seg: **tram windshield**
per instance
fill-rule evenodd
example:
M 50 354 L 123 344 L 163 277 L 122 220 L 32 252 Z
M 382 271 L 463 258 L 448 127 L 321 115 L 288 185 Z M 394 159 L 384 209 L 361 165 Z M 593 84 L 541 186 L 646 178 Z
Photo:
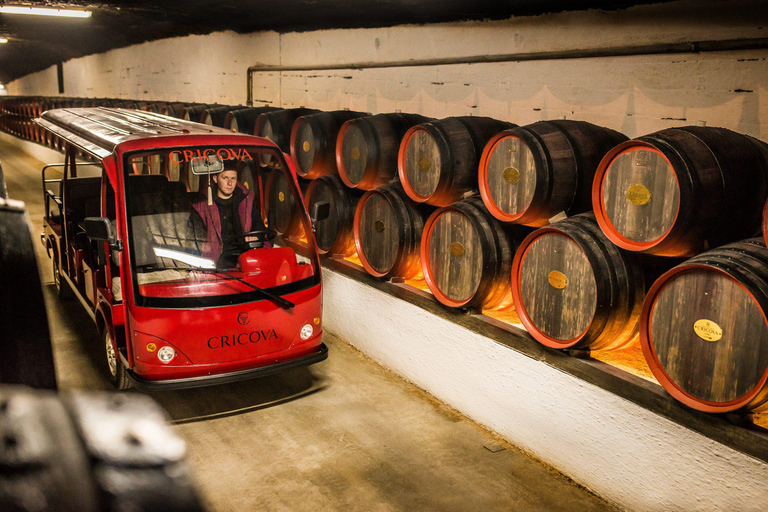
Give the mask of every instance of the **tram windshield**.
M 282 307 L 292 307 L 291 303 L 281 297 L 320 283 L 319 270 L 307 215 L 298 190 L 282 156 L 272 149 L 253 146 L 200 147 L 170 148 L 126 154 L 124 164 L 129 259 L 131 263 L 134 297 L 137 305 L 151 307 L 200 307 L 269 300 Z M 273 162 L 269 168 L 260 167 L 262 161 Z M 292 229 L 284 229 L 287 221 Z

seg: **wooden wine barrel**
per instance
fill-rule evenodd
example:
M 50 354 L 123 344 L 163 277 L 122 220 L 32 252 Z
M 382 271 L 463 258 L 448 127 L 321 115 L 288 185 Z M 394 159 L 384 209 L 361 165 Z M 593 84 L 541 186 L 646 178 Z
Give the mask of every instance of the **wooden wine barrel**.
M 160 102 L 152 102 L 145 106 L 144 110 L 149 112 L 156 113 L 160 114 L 165 106 L 168 105 L 166 104 L 168 103 L 159 101 Z
M 537 227 L 549 225 L 549 219 L 562 212 L 570 216 L 592 210 L 592 183 L 595 172 L 602 158 L 616 145 L 627 140 L 626 136 L 613 130 L 582 121 L 553 120 L 539 122 L 506 130 L 494 136 L 485 146 L 479 165 L 479 188 L 484 202 L 491 214 L 499 220 Z
M 585 213 L 561 221 L 534 231 L 523 241 L 514 258 L 512 270 L 512 290 L 517 313 L 530 334 L 540 343 L 553 348 L 573 348 L 597 350 L 613 350 L 623 348 L 635 342 L 639 327 L 639 317 L 645 292 L 645 279 L 638 255 L 619 250 L 601 231 L 592 213 Z
M 324 112 L 302 116 L 296 119 L 291 129 L 290 144 L 291 155 L 297 164 L 297 174 L 307 179 L 314 179 L 320 176 L 337 173 L 335 153 L 337 135 L 343 123 L 351 119 L 369 115 L 370 114 L 345 110 L 340 111 Z
M 223 123 L 223 127 L 237 133 L 245 133 L 250 135 L 254 133 L 255 122 L 259 115 L 263 113 L 280 110 L 274 107 L 248 107 L 244 108 L 240 108 L 227 112 Z
M 162 107 L 160 113 L 167 116 L 178 118 L 183 118 L 183 114 L 184 108 L 192 104 L 180 102 L 172 102 L 174 103 L 169 103 Z
M 200 123 L 211 126 L 224 127 L 224 123 L 227 116 L 230 112 L 235 111 L 248 109 L 250 107 L 244 106 L 220 105 L 210 107 L 204 110 L 203 111 L 200 116 Z
M 299 237 L 304 235 L 303 223 L 295 202 L 295 195 L 291 191 L 292 186 L 289 182 L 286 173 L 278 168 L 271 170 L 266 181 L 264 194 L 265 200 L 265 209 L 267 213 L 267 226 L 279 235 Z M 303 184 L 300 180 L 300 187 L 304 189 Z
M 437 210 L 426 221 L 422 238 L 420 254 L 425 280 L 438 301 L 450 307 L 504 310 L 513 306 L 510 282 L 511 263 L 516 248 L 523 238 L 521 228 L 516 226 L 505 226 L 489 214 L 478 195 Z
M 179 118 L 188 121 L 197 122 L 201 122 L 201 117 L 203 113 L 206 109 L 214 106 L 215 105 L 203 104 L 192 104 L 184 106 Z
M 762 208 L 768 196 L 768 164 L 763 156 L 762 142 L 726 129 L 705 127 L 683 127 L 664 130 L 620 144 L 608 153 L 598 167 L 593 185 L 593 206 L 602 229 L 613 242 L 622 248 L 665 256 L 691 256 L 707 248 L 752 236 L 757 233 L 761 222 Z
M 324 201 L 330 203 L 330 214 L 327 218 L 315 223 L 315 239 L 318 250 L 321 254 L 348 256 L 355 254 L 355 249 L 353 225 L 355 210 L 362 193 L 346 187 L 337 175 L 327 175 L 312 181 L 307 188 L 304 198 L 308 211 L 311 211 L 312 205 Z
M 423 278 L 419 257 L 420 253 L 420 243 L 425 221 L 430 212 L 410 201 L 398 183 L 364 193 L 358 204 L 353 224 L 356 250 L 363 266 L 368 273 L 376 277 L 414 279 Z
M 727 412 L 737 410 L 768 410 L 768 322 L 765 317 L 768 306 L 768 252 L 762 239 L 756 238 L 727 245 L 701 254 L 674 268 L 660 277 L 649 290 L 641 314 L 641 345 L 647 361 L 655 377 L 672 396 L 689 407 L 708 412 Z
M 401 141 L 406 132 L 415 125 L 427 122 L 432 119 L 416 114 L 390 113 L 363 117 L 347 121 L 342 126 L 336 141 L 336 159 L 339 175 L 348 187 L 364 190 L 373 190 L 390 182 L 397 176 L 397 157 Z
M 478 165 L 484 146 L 494 135 L 503 130 L 513 128 L 514 124 L 485 117 L 476 117 L 468 116 L 447 118 L 418 125 L 410 128 L 401 141 L 398 157 L 398 169 L 400 180 L 406 193 L 415 201 L 421 203 L 425 202 L 435 206 L 446 206 L 461 199 L 465 193 L 478 189 Z
M 278 110 L 266 112 L 258 116 L 255 123 L 253 134 L 257 136 L 265 138 L 273 142 L 285 153 L 290 153 L 290 142 L 292 126 L 296 119 L 303 116 L 320 112 L 319 110 L 300 108 Z M 260 164 L 264 167 L 272 166 L 274 162 L 271 156 L 265 154 L 260 157 Z

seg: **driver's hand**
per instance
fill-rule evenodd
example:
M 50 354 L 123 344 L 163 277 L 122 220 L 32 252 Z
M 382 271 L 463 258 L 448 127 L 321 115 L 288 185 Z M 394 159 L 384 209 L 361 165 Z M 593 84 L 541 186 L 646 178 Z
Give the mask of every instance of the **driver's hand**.
M 245 237 L 245 242 L 254 242 L 259 241 L 259 239 L 258 237 L 250 236 L 249 237 Z

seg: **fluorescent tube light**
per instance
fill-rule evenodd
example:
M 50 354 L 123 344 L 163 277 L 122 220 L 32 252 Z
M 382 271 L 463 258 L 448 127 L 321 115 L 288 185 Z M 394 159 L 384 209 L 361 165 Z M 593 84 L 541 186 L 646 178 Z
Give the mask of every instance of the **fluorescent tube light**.
M 9 39 L 5 38 L 0 37 L 0 44 L 6 43 L 9 41 L 7 40 Z
M 35 7 L 12 6 L 4 5 L 0 7 L 0 13 L 5 14 L 20 14 L 46 16 L 70 17 L 79 18 L 88 18 L 92 15 L 91 11 L 71 9 L 62 9 Z

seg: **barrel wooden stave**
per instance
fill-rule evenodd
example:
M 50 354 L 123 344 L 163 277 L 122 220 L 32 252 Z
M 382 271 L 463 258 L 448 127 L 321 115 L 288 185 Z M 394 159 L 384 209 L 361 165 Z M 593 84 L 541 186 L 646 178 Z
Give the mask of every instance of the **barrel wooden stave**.
M 522 238 L 519 228 L 504 226 L 489 214 L 478 195 L 437 210 L 430 216 L 425 225 L 421 246 L 421 260 L 426 282 L 438 301 L 450 307 L 491 309 L 500 310 L 508 309 L 513 305 L 509 278 L 513 253 Z
M 373 190 L 390 182 L 397 176 L 397 157 L 401 141 L 406 132 L 415 125 L 429 121 L 429 118 L 417 114 L 389 113 L 352 119 L 344 123 L 337 138 L 336 149 L 336 160 L 340 177 L 348 187 L 364 190 Z
M 765 318 L 768 305 L 768 252 L 762 239 L 751 239 L 727 245 L 701 254 L 672 269 L 656 281 L 649 291 L 643 307 L 641 322 L 641 343 L 644 354 L 655 377 L 672 396 L 690 407 L 707 412 L 728 412 L 738 410 L 768 410 L 768 323 Z
M 768 194 L 768 161 L 754 139 L 722 128 L 683 127 L 664 130 L 618 145 L 601 162 L 593 184 L 593 204 L 601 227 L 615 244 L 626 249 L 665 256 L 691 256 L 705 249 L 754 235 L 759 228 L 762 208 Z
M 229 113 L 235 111 L 248 109 L 250 107 L 242 106 L 223 105 L 219 106 L 215 106 L 205 109 L 200 116 L 200 122 L 207 125 L 219 127 L 224 127 L 224 123 Z
M 201 119 L 204 112 L 207 109 L 215 105 L 203 104 L 188 104 L 182 108 L 180 115 L 181 119 L 193 122 L 201 122 Z
M 398 183 L 379 188 L 365 193 L 359 201 L 356 209 L 353 228 L 357 252 L 363 266 L 368 273 L 376 277 L 414 279 L 422 278 L 421 266 L 419 258 L 420 250 L 420 243 L 425 221 L 431 211 L 413 204 L 408 198 Z
M 521 320 L 533 337 L 543 344 L 553 348 L 587 348 L 591 350 L 615 350 L 624 348 L 635 342 L 639 327 L 639 317 L 645 290 L 645 279 L 642 265 L 637 255 L 619 250 L 600 230 L 592 213 L 584 213 L 536 230 L 523 241 L 513 260 L 512 289 L 515 305 Z
M 554 120 L 539 122 L 501 132 L 491 139 L 486 146 L 480 161 L 479 184 L 482 197 L 490 212 L 499 220 L 537 227 L 548 225 L 548 219 L 563 211 L 570 216 L 588 211 L 592 208 L 591 190 L 594 174 L 603 156 L 616 145 L 627 140 L 626 136 L 613 130 L 581 121 Z
M 296 119 L 291 129 L 290 144 L 291 155 L 297 164 L 297 174 L 307 179 L 314 179 L 320 176 L 337 173 L 335 152 L 337 135 L 345 121 L 370 114 L 345 110 L 340 111 L 324 112 L 302 116 Z
M 398 172 L 405 191 L 414 201 L 440 207 L 446 206 L 459 200 L 466 194 L 477 189 L 478 164 L 484 145 L 498 132 L 516 126 L 509 123 L 490 118 L 469 116 L 447 118 L 425 123 L 412 127 L 405 135 L 400 145 L 398 156 Z
M 345 257 L 354 255 L 356 250 L 354 240 L 353 225 L 355 209 L 362 193 L 348 189 L 337 175 L 327 175 L 312 181 L 307 188 L 304 200 L 309 211 L 311 211 L 312 205 L 324 201 L 329 203 L 330 207 L 329 217 L 315 223 L 315 238 L 318 251 L 323 254 L 338 255 Z
M 263 113 L 275 111 L 280 109 L 273 107 L 245 107 L 243 108 L 233 109 L 227 112 L 222 125 L 225 128 L 237 133 L 253 134 L 257 117 Z
M 265 186 L 265 208 L 267 215 L 267 225 L 279 235 L 283 236 L 300 237 L 305 235 L 302 220 L 295 203 L 295 196 L 291 189 L 288 176 L 282 169 L 276 168 L 269 171 Z

